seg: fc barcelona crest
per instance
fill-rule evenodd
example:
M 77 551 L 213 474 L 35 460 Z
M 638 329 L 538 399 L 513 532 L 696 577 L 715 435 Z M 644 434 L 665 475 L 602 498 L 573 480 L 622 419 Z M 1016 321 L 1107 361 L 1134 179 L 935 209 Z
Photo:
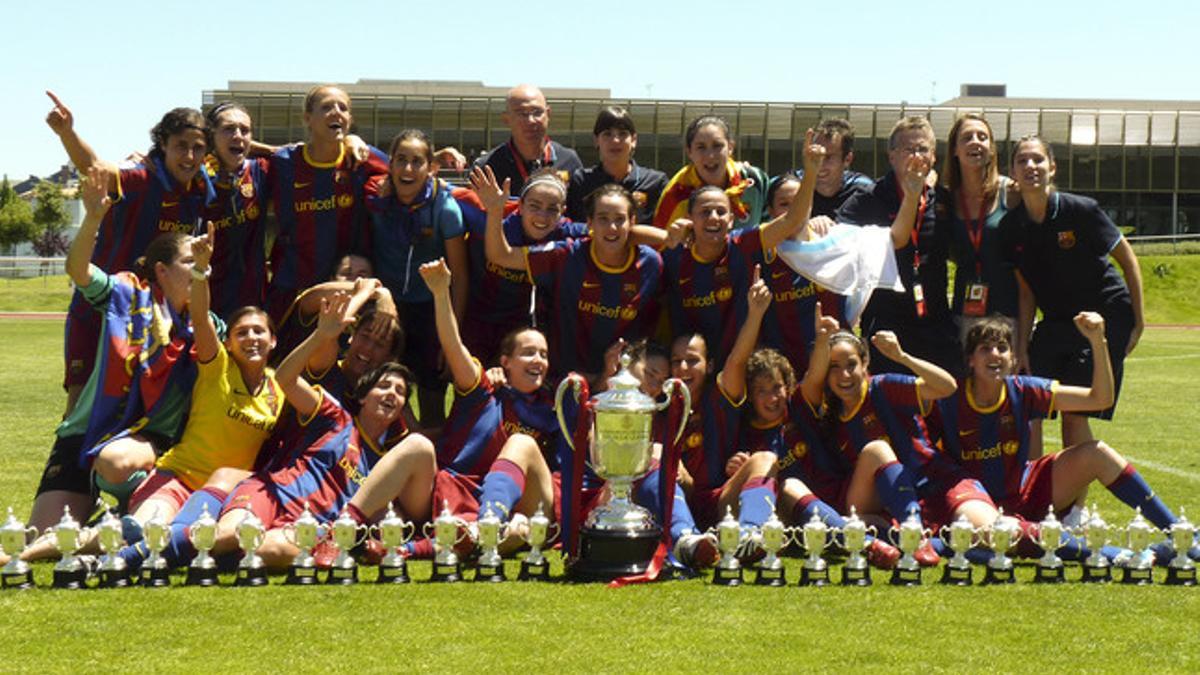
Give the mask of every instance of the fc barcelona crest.
M 1058 246 L 1064 250 L 1073 248 L 1076 242 L 1075 234 L 1073 230 L 1059 232 L 1057 235 Z
M 245 182 L 240 185 L 240 193 L 244 198 L 249 199 L 254 196 L 254 186 L 252 182 Z

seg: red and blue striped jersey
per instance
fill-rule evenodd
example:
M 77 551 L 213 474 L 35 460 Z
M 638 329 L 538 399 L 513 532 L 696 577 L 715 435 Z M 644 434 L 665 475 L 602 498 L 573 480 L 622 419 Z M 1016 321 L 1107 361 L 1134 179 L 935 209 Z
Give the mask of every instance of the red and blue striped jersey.
M 388 172 L 387 156 L 373 147 L 369 158 L 350 169 L 351 157 L 343 150 L 336 161 L 327 163 L 315 162 L 309 155 L 305 144 L 281 147 L 270 159 L 271 198 L 279 230 L 270 253 L 271 277 L 268 296 L 268 309 L 274 319 L 279 320 L 299 291 L 326 280 L 332 275 L 340 258 L 354 249 L 365 226 L 364 185 L 371 178 Z
M 673 335 L 697 332 L 705 337 L 710 357 L 716 368 L 721 368 L 736 339 L 738 328 L 744 321 L 747 309 L 745 297 L 755 262 L 763 258 L 761 230 L 755 226 L 729 235 L 724 253 L 713 261 L 702 261 L 695 254 L 694 249 L 678 247 L 665 251 L 663 255 L 665 281 L 664 286 Z
M 216 196 L 206 174 L 202 169 L 187 185 L 179 185 L 169 173 L 160 159 L 151 157 L 136 165 L 124 165 L 117 171 L 117 190 L 114 202 L 99 227 L 91 262 L 108 273 L 134 269 L 137 258 L 141 257 L 152 240 L 167 232 L 197 233 L 202 226 L 205 207 Z
M 571 371 L 597 373 L 602 372 L 604 351 L 619 338 L 632 342 L 648 335 L 657 319 L 657 297 L 662 271 L 662 259 L 654 249 L 640 245 L 630 250 L 624 265 L 619 268 L 606 267 L 596 260 L 589 237 L 550 243 L 526 249 L 526 268 L 541 292 L 546 292 L 553 311 L 548 327 L 552 373 L 563 374 Z
M 698 403 L 694 402 L 691 414 L 688 418 L 683 437 L 683 462 L 694 483 L 694 489 L 698 491 L 709 490 L 722 486 L 726 482 L 725 467 L 727 461 L 737 450 L 741 412 L 746 399 L 744 395 L 739 401 L 732 401 L 715 381 L 707 386 Z
M 283 411 L 279 414 L 275 428 L 269 438 L 263 443 L 255 463 L 255 470 L 274 471 L 291 463 L 295 457 L 304 452 L 309 445 L 304 441 L 307 428 L 301 422 L 290 404 L 285 403 Z M 326 397 L 347 402 L 344 406 L 353 414 L 358 405 L 352 398 L 352 386 L 338 362 L 321 373 L 314 373 L 306 367 L 303 378 L 311 385 L 320 387 Z
M 851 475 L 853 467 L 844 456 L 830 451 L 820 432 L 820 422 L 817 414 L 798 390 L 789 403 L 787 416 L 779 423 L 769 426 L 761 426 L 751 421 L 742 426 L 740 448 L 751 454 L 768 449 L 777 456 L 776 467 L 778 479 L 798 478 L 812 491 L 822 497 L 831 490 L 836 491 L 838 485 Z
M 216 160 L 210 156 L 204 169 L 213 181 L 216 197 L 204 211 L 204 219 L 213 223 L 216 229 L 210 284 L 211 306 L 214 312 L 223 317 L 244 306 L 264 307 L 267 278 L 265 245 L 267 205 L 269 201 L 269 161 L 264 158 L 245 160 L 236 175 L 226 179 L 219 178 Z
M 1024 471 L 1029 458 L 1030 436 L 1030 421 L 1047 417 L 1054 408 L 1056 381 L 1032 376 L 1009 376 L 1005 380 L 999 401 L 989 408 L 981 408 L 974 403 L 969 382 L 961 382 L 955 395 L 936 402 L 936 414 L 931 417 L 930 429 L 941 442 L 943 451 L 962 466 L 969 476 L 982 482 L 989 495 L 998 503 L 1019 495 Z
M 753 262 L 762 265 L 761 276 L 772 293 L 772 304 L 764 316 L 760 332 L 759 345 L 776 349 L 787 358 L 798 375 L 806 371 L 812 343 L 815 339 L 815 306 L 819 300 L 824 315 L 836 318 L 844 326 L 846 298 L 827 290 L 795 272 L 772 251 L 763 254 Z
M 338 400 L 319 389 L 322 399 L 318 408 L 309 419 L 300 421 L 304 429 L 302 450 L 294 454 L 289 465 L 266 474 L 266 481 L 274 492 L 284 514 L 283 520 L 290 521 L 300 517 L 306 502 L 318 520 L 327 521 L 335 519 L 358 490 L 384 451 L 374 440 L 364 435 L 357 422 Z
M 561 433 L 554 411 L 553 396 L 544 388 L 527 395 L 507 386 L 495 386 L 481 370 L 480 379 L 470 391 L 464 392 L 455 391 L 455 399 L 438 445 L 438 467 L 462 475 L 481 481 L 499 455 L 504 444 L 512 434 L 523 433 L 535 439 L 548 463 L 553 465 Z

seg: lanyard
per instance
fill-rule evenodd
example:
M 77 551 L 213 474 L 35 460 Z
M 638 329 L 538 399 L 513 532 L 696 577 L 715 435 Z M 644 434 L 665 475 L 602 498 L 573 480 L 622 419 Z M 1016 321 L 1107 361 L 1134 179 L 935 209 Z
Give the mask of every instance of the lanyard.
M 926 192 L 923 186 L 917 213 L 911 233 L 911 242 L 914 248 L 913 269 L 915 276 L 919 270 L 920 262 L 918 246 L 920 228 L 923 222 L 927 207 L 927 201 Z M 898 179 L 896 185 L 896 193 L 902 204 L 904 195 L 903 189 Z
M 522 184 L 528 180 L 529 172 L 525 165 L 525 161 L 516 148 L 511 138 L 509 139 L 508 145 L 515 164 L 522 181 Z M 539 169 L 545 166 L 551 166 L 554 162 L 556 158 L 549 138 L 547 135 L 543 148 L 543 156 L 538 165 L 534 169 Z
M 976 217 L 971 219 L 967 214 L 967 203 L 964 192 L 959 190 L 959 201 L 962 206 L 968 238 L 974 252 L 977 280 L 982 279 L 982 260 L 980 255 L 985 219 L 986 199 L 981 200 Z

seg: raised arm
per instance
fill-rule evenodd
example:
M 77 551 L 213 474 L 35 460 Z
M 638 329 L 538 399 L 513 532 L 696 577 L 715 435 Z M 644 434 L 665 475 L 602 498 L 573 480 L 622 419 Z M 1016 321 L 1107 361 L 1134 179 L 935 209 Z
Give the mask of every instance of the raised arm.
M 86 172 L 85 180 L 80 183 L 81 196 L 85 210 L 85 216 L 80 226 L 80 230 L 70 245 L 65 264 L 66 271 L 77 288 L 83 288 L 91 281 L 91 268 L 90 259 L 94 251 L 96 238 L 99 226 L 111 205 L 111 201 L 106 187 L 108 173 L 103 166 L 93 165 Z
M 931 401 L 941 399 L 951 395 L 957 390 L 957 384 L 950 374 L 935 364 L 912 356 L 904 352 L 895 334 L 890 331 L 878 331 L 871 338 L 872 344 L 886 357 L 906 367 L 917 376 L 917 384 L 923 401 Z
M 810 217 L 817 176 L 826 153 L 825 147 L 813 142 L 814 132 L 810 127 L 805 134 L 803 161 L 804 174 L 797 194 L 786 213 L 770 221 L 762 226 L 761 237 L 764 250 L 772 249 L 785 240 L 794 236 L 801 232 Z
M 748 310 L 746 318 L 739 331 L 722 370 L 717 376 L 717 383 L 727 396 L 734 400 L 739 400 L 744 396 L 746 388 L 746 366 L 756 346 L 763 318 L 772 301 L 772 293 L 761 277 L 760 267 L 756 265 L 747 297 Z
M 829 339 L 839 328 L 838 321 L 833 317 L 823 315 L 820 301 L 815 306 L 815 319 L 816 333 L 813 348 L 810 353 L 808 366 L 800 383 L 801 392 L 805 399 L 812 407 L 816 408 L 820 406 L 822 402 L 829 361 Z
M 338 337 L 346 327 L 353 323 L 355 314 L 348 311 L 349 299 L 348 294 L 339 294 L 322 302 L 316 330 L 312 333 L 294 350 L 286 357 L 276 370 L 276 379 L 289 403 L 293 406 L 302 419 L 310 417 L 317 409 L 320 403 L 320 396 L 313 387 L 301 376 L 314 351 L 327 342 L 336 342 Z
M 219 348 L 219 338 L 215 326 L 209 313 L 210 305 L 210 292 L 208 280 L 211 272 L 210 267 L 215 235 L 215 227 L 212 221 L 207 221 L 207 235 L 191 239 L 191 249 L 194 262 L 191 272 L 192 280 L 189 303 L 189 313 L 192 319 L 196 358 L 199 363 L 209 363 L 216 355 Z
M 507 241 L 503 233 L 502 223 L 504 214 L 504 206 L 507 202 L 511 185 L 511 179 L 506 178 L 501 186 L 490 166 L 485 166 L 473 168 L 470 177 L 471 186 L 485 207 L 487 215 L 485 241 L 485 254 L 489 261 L 504 268 L 524 271 L 526 266 L 523 247 L 514 249 Z
M 419 272 L 432 293 L 434 300 L 436 331 L 445 356 L 446 364 L 450 372 L 457 391 L 469 391 L 479 382 L 481 367 L 462 342 L 452 305 L 451 291 L 453 275 L 443 258 L 438 260 L 426 263 L 419 268 Z
M 1143 284 L 1140 267 L 1137 257 L 1128 241 L 1123 236 L 1120 241 L 1110 253 L 1122 270 L 1131 297 L 1135 323 L 1128 343 L 1124 348 L 1127 355 L 1133 351 L 1138 343 L 1145 328 L 1143 296 Z M 1118 344 L 1117 349 L 1123 348 Z
M 46 123 L 59 138 L 71 162 L 81 174 L 85 174 L 95 164 L 100 162 L 94 150 L 75 132 L 73 113 L 53 92 L 47 90 L 46 94 L 53 101 L 54 105 L 46 118 Z M 106 178 L 105 189 L 110 191 L 116 188 L 116 175 L 115 166 L 109 163 L 102 163 L 106 169 Z
M 897 180 L 902 183 L 904 194 L 900 208 L 895 217 L 891 226 L 892 243 L 895 249 L 901 249 L 910 243 L 913 230 L 920 225 L 915 222 L 931 168 L 931 160 L 926 157 L 914 155 L 908 158 L 903 176 L 897 176 Z
M 1055 392 L 1054 405 L 1056 410 L 1067 412 L 1079 412 L 1104 410 L 1112 405 L 1115 393 L 1114 380 L 1105 333 L 1105 322 L 1100 314 L 1093 312 L 1081 312 L 1074 317 L 1074 323 L 1082 335 L 1088 340 L 1092 351 L 1093 369 L 1091 386 L 1087 388 L 1060 384 Z
M 348 301 L 345 310 L 351 317 L 356 317 L 363 306 L 373 298 L 385 297 L 391 308 L 390 314 L 378 306 L 374 324 L 364 328 L 374 336 L 383 339 L 392 328 L 396 320 L 395 308 L 390 295 L 379 280 L 365 277 L 351 282 L 330 282 L 349 285 Z M 336 339 L 322 344 L 313 351 L 307 364 L 308 369 L 314 373 L 321 373 L 336 363 L 340 345 Z M 317 312 L 331 294 L 326 291 L 318 301 Z

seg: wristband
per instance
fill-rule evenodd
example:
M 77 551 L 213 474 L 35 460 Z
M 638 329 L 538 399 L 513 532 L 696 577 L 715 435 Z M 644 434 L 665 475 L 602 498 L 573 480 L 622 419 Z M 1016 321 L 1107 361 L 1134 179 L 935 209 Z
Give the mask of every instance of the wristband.
M 190 271 L 192 278 L 199 281 L 203 281 L 208 280 L 211 275 L 211 267 L 207 267 L 201 271 L 194 266 Z

